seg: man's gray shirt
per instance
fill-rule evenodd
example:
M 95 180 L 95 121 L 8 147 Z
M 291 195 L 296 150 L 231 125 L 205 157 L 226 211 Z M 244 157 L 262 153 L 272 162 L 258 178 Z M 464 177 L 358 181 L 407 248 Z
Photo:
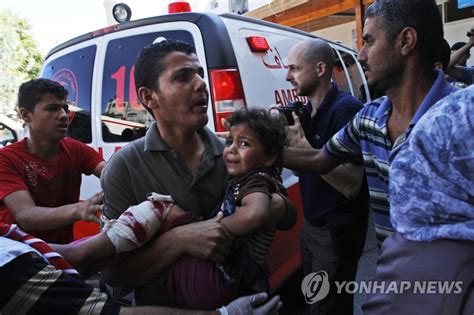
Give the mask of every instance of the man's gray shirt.
M 194 176 L 178 156 L 174 150 L 170 149 L 161 137 L 155 122 L 150 127 L 145 137 L 132 142 L 113 155 L 101 175 L 101 185 L 104 192 L 104 215 L 109 218 L 116 218 L 130 206 L 140 203 L 145 200 L 147 193 L 154 192 L 173 196 L 176 204 L 187 211 L 191 211 L 198 216 L 202 216 L 207 220 L 216 207 L 220 203 L 228 176 L 222 156 L 224 145 L 209 129 L 204 128 L 198 132 L 205 144 L 205 151 L 201 160 L 196 176 Z

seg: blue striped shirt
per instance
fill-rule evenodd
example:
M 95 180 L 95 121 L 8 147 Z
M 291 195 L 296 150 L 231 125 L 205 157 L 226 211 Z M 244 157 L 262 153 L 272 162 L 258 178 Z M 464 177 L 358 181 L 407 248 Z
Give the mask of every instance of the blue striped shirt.
M 388 192 L 388 179 L 390 165 L 404 144 L 413 127 L 424 113 L 436 102 L 450 93 L 457 90 L 444 79 L 443 71 L 438 71 L 437 77 L 433 85 L 418 108 L 406 131 L 397 138 L 393 144 L 390 138 L 388 128 L 388 122 L 392 109 L 392 102 L 385 96 L 380 98 L 364 106 L 349 123 L 329 140 L 324 149 L 328 154 L 339 159 L 359 161 L 363 160 L 368 183 L 370 198 L 370 205 L 373 211 L 375 228 L 378 240 L 382 241 L 388 236 L 392 234 L 394 230 L 390 220 Z

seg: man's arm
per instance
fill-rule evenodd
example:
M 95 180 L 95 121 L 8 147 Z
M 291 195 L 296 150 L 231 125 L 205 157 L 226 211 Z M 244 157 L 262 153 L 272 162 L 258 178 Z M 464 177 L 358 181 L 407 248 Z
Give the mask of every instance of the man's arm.
M 336 167 L 325 175 L 320 176 L 332 187 L 349 199 L 354 198 L 359 193 L 363 180 L 363 168 L 364 167 L 349 163 L 341 164 Z M 312 149 L 311 145 L 307 140 L 298 118 L 296 114 L 293 114 L 295 122 L 295 124 L 289 127 L 288 134 L 290 146 Z M 297 177 L 299 172 L 294 172 Z
M 215 314 L 217 315 L 221 314 L 236 315 L 276 315 L 283 305 L 278 295 L 269 300 L 267 293 L 257 293 L 249 296 L 244 296 L 234 300 L 229 304 L 215 311 L 209 311 L 187 310 L 163 307 L 149 306 L 121 308 L 120 315 L 147 314 L 191 315 L 211 315 Z
M 466 55 L 466 54 L 474 45 L 474 26 L 472 26 L 470 32 L 471 36 L 469 37 L 469 41 L 463 46 L 452 54 L 451 55 L 449 65 L 447 69 L 447 74 L 459 80 L 462 78 L 462 67 L 456 65 L 462 57 Z
M 76 203 L 53 208 L 49 207 L 40 207 L 36 205 L 28 191 L 24 190 L 19 190 L 7 195 L 4 199 L 4 203 L 14 217 L 18 225 L 25 231 L 44 231 L 56 229 L 70 225 L 78 220 L 100 222 L 95 213 L 101 210 L 102 198 L 101 191 L 85 201 Z
M 106 165 L 106 163 L 107 162 L 103 161 L 99 163 L 94 170 L 93 173 L 96 177 L 100 178 L 102 171 Z
M 359 166 L 351 163 L 345 163 L 339 165 L 331 171 L 326 174 L 321 176 L 326 182 L 343 195 L 348 199 L 352 199 L 356 197 L 360 191 L 363 182 L 364 176 L 364 170 L 363 166 Z
M 325 174 L 334 169 L 338 165 L 342 162 L 332 157 L 322 149 L 290 147 L 285 147 L 284 154 L 284 166 L 287 168 L 298 171 L 313 171 L 320 174 Z

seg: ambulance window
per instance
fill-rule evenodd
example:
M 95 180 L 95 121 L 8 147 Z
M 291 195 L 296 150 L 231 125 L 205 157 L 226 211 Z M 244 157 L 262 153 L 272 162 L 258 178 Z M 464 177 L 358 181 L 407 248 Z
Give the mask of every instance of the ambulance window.
M 185 31 L 168 31 L 170 32 L 149 33 L 126 37 L 112 40 L 108 43 L 107 48 L 104 67 L 104 73 L 102 85 L 101 116 L 102 122 L 102 135 L 104 142 L 127 142 L 141 137 L 145 135 L 147 129 L 153 120 L 152 117 L 138 101 L 135 88 L 134 77 L 134 70 L 133 66 L 136 58 L 143 47 L 151 44 L 159 37 L 176 39 L 187 42 L 194 46 L 191 34 Z
M 354 96 L 364 102 L 366 101 L 366 97 L 365 88 L 362 77 L 355 58 L 352 54 L 344 51 L 339 50 L 339 52 L 344 61 L 346 67 L 349 75 L 349 79 L 352 84 Z
M 17 141 L 18 140 L 13 130 L 6 125 L 2 123 L 0 123 L 0 148 Z
M 96 49 L 96 45 L 79 49 L 53 60 L 46 65 L 43 73 L 43 77 L 59 82 L 69 91 L 68 100 L 70 111 L 70 122 L 68 134 L 71 137 L 86 143 L 92 143 L 91 118 L 91 98 L 92 78 Z
M 336 60 L 335 65 L 333 69 L 332 79 L 337 85 L 340 90 L 347 92 L 351 94 L 351 91 L 350 84 L 347 77 L 341 60 L 335 50 L 336 56 Z

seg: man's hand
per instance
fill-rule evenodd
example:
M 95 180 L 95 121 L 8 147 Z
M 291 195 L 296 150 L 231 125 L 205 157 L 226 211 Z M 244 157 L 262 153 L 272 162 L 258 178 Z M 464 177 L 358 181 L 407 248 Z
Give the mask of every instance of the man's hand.
M 172 230 L 176 237 L 178 242 L 182 244 L 184 252 L 188 254 L 199 258 L 212 260 L 218 263 L 224 262 L 224 257 L 230 253 L 233 239 L 231 234 L 220 222 L 223 217 L 223 213 L 219 212 L 214 218 L 204 221 L 197 222 L 177 227 Z
M 278 295 L 273 297 L 270 301 L 264 303 L 268 298 L 267 293 L 259 293 L 249 296 L 244 296 L 235 300 L 225 307 L 220 309 L 221 314 L 236 315 L 257 315 L 278 314 L 278 311 L 283 305 Z
M 219 132 L 215 132 L 215 135 L 221 138 L 226 139 L 227 139 L 229 135 L 230 125 L 228 121 L 224 118 L 221 118 L 221 123 L 223 127 L 224 127 L 226 131 Z
M 220 138 L 227 139 L 229 136 L 229 131 L 225 131 L 223 132 L 214 132 L 215 135 Z
M 88 199 L 82 202 L 77 203 L 76 211 L 76 215 L 78 219 L 90 222 L 91 221 L 98 223 L 100 223 L 99 217 L 96 215 L 101 211 L 103 204 L 103 193 L 102 191 L 95 194 Z
M 312 147 L 306 138 L 299 119 L 297 115 L 293 112 L 292 111 L 292 115 L 294 120 L 294 124 L 288 127 L 288 134 L 289 146 L 306 148 L 310 148 Z

